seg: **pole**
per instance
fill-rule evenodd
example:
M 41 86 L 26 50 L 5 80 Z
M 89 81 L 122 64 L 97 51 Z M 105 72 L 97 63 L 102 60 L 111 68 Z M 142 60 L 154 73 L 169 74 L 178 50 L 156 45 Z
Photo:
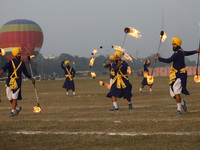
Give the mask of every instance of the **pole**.
M 39 106 L 40 108 L 39 103 L 37 91 L 35 85 L 36 84 L 33 84 L 36 97 L 37 101 L 38 108 Z M 32 78 L 33 76 L 33 74 L 31 65 L 30 60 L 30 56 L 26 56 L 28 57 L 28 61 L 31 73 Z
M 197 63 L 196 75 L 198 75 L 198 71 L 199 59 L 199 54 L 198 52 Z M 199 23 L 199 50 L 200 48 L 200 21 Z
M 159 54 L 160 49 L 162 40 L 164 33 L 164 31 L 161 31 L 160 34 L 160 39 L 158 49 L 158 51 L 156 55 L 158 56 Z M 155 60 L 153 68 L 151 75 L 152 77 L 153 75 L 153 74 L 156 63 L 157 60 Z
M 127 34 L 125 32 L 125 36 L 123 41 L 121 49 L 122 47 L 123 49 L 125 42 L 125 41 Z

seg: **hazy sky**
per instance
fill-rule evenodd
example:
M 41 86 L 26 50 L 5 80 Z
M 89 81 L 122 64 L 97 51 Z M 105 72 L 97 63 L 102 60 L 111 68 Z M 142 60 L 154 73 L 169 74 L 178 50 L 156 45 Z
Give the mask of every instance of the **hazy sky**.
M 199 38 L 200 4 L 200 0 L 0 0 L 0 26 L 2 26 L 8 21 L 16 19 L 26 19 L 34 21 L 42 28 L 44 36 L 44 42 L 40 52 L 45 56 L 51 54 L 58 56 L 62 53 L 67 53 L 74 56 L 77 55 L 81 57 L 91 57 L 91 53 L 93 49 L 99 50 L 99 54 L 106 55 L 111 54 L 115 51 L 111 49 L 100 49 L 99 46 L 108 46 L 117 45 L 121 46 L 125 35 L 124 30 L 127 26 L 132 27 L 140 31 L 142 36 L 139 40 L 127 35 L 124 47 L 128 53 L 134 57 L 136 56 L 136 51 L 138 51 L 138 57 L 146 57 L 154 53 L 157 53 L 159 41 L 160 31 L 163 30 L 162 26 L 168 37 L 166 41 L 162 46 L 160 52 L 162 55 L 167 57 L 172 54 L 171 42 L 171 37 L 178 36 L 183 40 L 182 48 L 185 50 L 193 50 L 198 48 Z M 162 9 L 164 12 L 164 23 L 162 24 Z M 196 59 L 196 56 L 191 56 L 190 59 Z

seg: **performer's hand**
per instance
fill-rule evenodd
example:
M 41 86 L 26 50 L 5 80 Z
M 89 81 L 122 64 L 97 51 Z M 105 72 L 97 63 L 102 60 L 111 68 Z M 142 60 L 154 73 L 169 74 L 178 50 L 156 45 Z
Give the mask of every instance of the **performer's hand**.
M 197 49 L 196 52 L 199 53 L 200 53 L 200 49 Z
M 32 82 L 35 86 L 35 82 L 34 78 L 31 77 Z
M 155 60 L 158 60 L 159 58 L 158 54 L 157 56 L 156 54 L 154 57 Z
M 4 72 L 3 68 L 0 72 L 0 78 Z

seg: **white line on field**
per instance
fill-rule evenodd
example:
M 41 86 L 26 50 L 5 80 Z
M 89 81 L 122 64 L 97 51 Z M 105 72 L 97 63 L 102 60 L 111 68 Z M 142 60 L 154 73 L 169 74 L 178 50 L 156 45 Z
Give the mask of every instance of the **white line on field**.
M 103 135 L 114 136 L 112 135 L 117 136 L 115 135 L 120 136 L 144 136 L 161 135 L 200 135 L 200 132 L 156 132 L 152 133 L 142 132 L 131 132 L 133 133 L 121 132 L 116 133 L 114 132 L 55 132 L 39 131 L 19 131 L 17 132 L 8 132 L 8 134 L 16 134 L 33 135 L 45 134 L 62 135 Z M 7 133 L 5 132 L 0 132 L 3 133 Z

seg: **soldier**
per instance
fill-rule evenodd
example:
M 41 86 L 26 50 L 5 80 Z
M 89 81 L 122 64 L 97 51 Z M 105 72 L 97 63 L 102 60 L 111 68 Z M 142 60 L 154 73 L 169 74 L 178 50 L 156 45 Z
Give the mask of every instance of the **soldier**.
M 186 95 L 189 95 L 189 93 L 186 88 L 187 80 L 187 72 L 185 66 L 185 56 L 194 55 L 192 54 L 200 53 L 200 51 L 199 49 L 192 51 L 184 51 L 181 47 L 182 42 L 180 38 L 176 37 L 175 37 L 171 39 L 172 46 L 174 53 L 170 58 L 163 58 L 156 55 L 154 60 L 158 60 L 165 63 L 170 63 L 172 62 L 170 74 L 169 78 L 170 90 L 170 95 L 176 100 L 177 104 L 177 115 L 182 115 L 181 109 L 181 105 L 185 112 L 187 112 L 187 109 L 186 102 L 180 98 L 182 97 L 180 96 L 181 92 Z
M 0 78 L 7 69 L 8 71 L 8 77 L 6 81 L 6 94 L 8 99 L 12 105 L 12 110 L 10 113 L 10 117 L 14 117 L 14 116 L 18 115 L 22 108 L 22 107 L 17 104 L 18 100 L 22 100 L 21 91 L 22 77 L 21 79 L 22 71 L 27 78 L 31 79 L 33 84 L 35 84 L 35 81 L 27 71 L 26 67 L 25 62 L 21 60 L 21 48 L 19 47 L 17 47 L 12 49 L 12 53 L 15 58 L 11 60 L 8 61 L 2 68 L 0 72 Z
M 114 54 L 115 58 L 115 62 L 112 65 L 112 69 L 114 70 L 115 74 L 114 79 L 113 77 L 113 82 L 109 93 L 108 93 L 107 97 L 112 97 L 113 107 L 110 111 L 119 110 L 118 105 L 117 107 L 117 102 L 116 98 L 118 97 L 119 98 L 123 97 L 125 100 L 126 98 L 129 103 L 129 109 L 132 109 L 132 104 L 131 99 L 132 95 L 131 90 L 132 92 L 132 86 L 129 81 L 127 74 L 127 69 L 128 65 L 126 61 L 121 60 L 122 56 L 122 52 L 118 51 L 117 50 Z
M 148 84 L 147 81 L 147 76 L 150 75 L 149 70 L 149 68 L 148 68 L 150 64 L 150 60 L 148 59 L 147 58 L 143 66 L 143 75 L 144 77 L 142 81 L 140 89 L 137 91 L 142 92 L 142 88 L 143 89 L 145 85 L 148 85 L 150 89 L 150 93 L 153 92 L 152 89 L 152 84 Z
M 66 91 L 66 95 L 69 96 L 68 90 L 72 90 L 73 92 L 74 97 L 76 95 L 75 91 L 75 87 L 73 79 L 75 75 L 75 71 L 72 66 L 71 68 L 70 66 L 70 62 L 69 60 L 65 61 L 64 60 L 64 58 L 61 63 L 61 67 L 64 71 L 65 73 L 65 77 L 66 75 L 65 80 L 63 86 L 64 89 L 65 87 Z M 63 66 L 64 62 L 66 67 Z

